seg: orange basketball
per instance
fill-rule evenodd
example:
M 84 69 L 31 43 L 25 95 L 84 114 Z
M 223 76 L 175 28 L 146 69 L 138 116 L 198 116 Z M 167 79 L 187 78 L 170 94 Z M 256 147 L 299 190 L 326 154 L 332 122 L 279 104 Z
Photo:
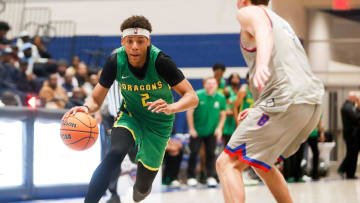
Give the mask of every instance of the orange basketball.
M 71 116 L 64 120 L 62 120 L 60 132 L 61 137 L 66 146 L 74 150 L 82 151 L 87 149 L 91 147 L 96 141 L 98 137 L 99 130 L 95 119 L 91 116 L 85 113 L 81 112 L 77 112 L 74 116 Z

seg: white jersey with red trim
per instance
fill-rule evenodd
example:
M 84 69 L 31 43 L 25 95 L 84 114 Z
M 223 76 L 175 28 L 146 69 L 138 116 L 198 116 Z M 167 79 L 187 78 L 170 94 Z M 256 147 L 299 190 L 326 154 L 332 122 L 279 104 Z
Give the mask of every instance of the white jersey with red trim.
M 263 8 L 270 21 L 273 31 L 274 43 L 269 64 L 269 69 L 271 76 L 262 92 L 260 94 L 254 86 L 253 83 L 253 79 L 255 72 L 256 48 L 250 49 L 244 47 L 240 38 L 241 50 L 250 70 L 249 72 L 250 80 L 249 86 L 255 100 L 255 106 L 258 106 L 266 112 L 285 112 L 291 104 L 321 104 L 324 96 L 324 88 L 322 83 L 312 72 L 303 46 L 290 25 L 286 21 L 269 9 Z

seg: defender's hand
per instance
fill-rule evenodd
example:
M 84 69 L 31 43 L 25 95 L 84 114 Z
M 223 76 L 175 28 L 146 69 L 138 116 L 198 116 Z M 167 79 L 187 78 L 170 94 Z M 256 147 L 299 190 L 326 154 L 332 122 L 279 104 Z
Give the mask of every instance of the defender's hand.
M 240 112 L 237 119 L 238 121 L 242 121 L 247 117 L 249 112 L 251 108 L 248 108 Z
M 268 66 L 260 66 L 256 68 L 256 72 L 254 76 L 253 82 L 255 86 L 258 90 L 259 94 L 265 87 L 266 83 L 269 79 L 271 75 L 269 71 L 269 70 Z
M 159 99 L 153 102 L 147 102 L 148 106 L 149 104 L 148 110 L 151 110 L 151 112 L 158 113 L 162 112 L 168 115 L 173 113 L 175 111 L 172 108 L 172 106 L 168 104 L 162 99 Z
M 84 106 L 78 106 L 71 108 L 67 113 L 66 112 L 62 118 L 62 120 L 67 119 L 69 117 L 74 115 L 78 112 L 83 112 L 88 114 L 89 112 L 88 113 L 88 108 Z

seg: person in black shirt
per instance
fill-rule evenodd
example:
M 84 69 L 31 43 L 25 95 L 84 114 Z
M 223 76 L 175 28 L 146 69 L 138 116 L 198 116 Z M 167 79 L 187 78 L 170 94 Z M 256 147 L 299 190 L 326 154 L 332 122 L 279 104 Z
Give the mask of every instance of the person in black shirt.
M 350 92 L 348 98 L 343 105 L 341 109 L 342 122 L 343 126 L 343 135 L 346 145 L 346 155 L 338 170 L 341 175 L 345 173 L 347 179 L 356 179 L 355 175 L 358 156 L 359 148 L 359 143 L 360 139 L 359 135 L 360 125 L 360 99 L 356 96 L 354 92 Z M 357 108 L 356 106 L 357 103 Z
M 85 203 L 97 203 L 105 192 L 108 187 L 111 176 L 119 165 L 121 164 L 125 156 L 134 145 L 139 142 L 137 135 L 139 135 L 140 141 L 156 140 L 156 142 L 138 145 L 138 151 L 143 151 L 136 154 L 141 157 L 138 160 L 136 179 L 133 189 L 132 198 L 134 202 L 141 202 L 151 191 L 152 184 L 159 169 L 163 156 L 158 156 L 160 152 L 165 151 L 166 144 L 165 139 L 168 139 L 169 134 L 166 134 L 172 124 L 175 113 L 188 110 L 194 108 L 198 103 L 198 99 L 196 94 L 189 82 L 168 56 L 152 45 L 150 40 L 151 26 L 150 22 L 143 16 L 132 16 L 124 21 L 121 26 L 123 47 L 117 50 L 117 55 L 114 53 L 108 58 L 101 74 L 99 82 L 94 89 L 90 98 L 85 102 L 84 106 L 74 107 L 64 115 L 63 120 L 77 112 L 93 113 L 99 110 L 112 84 L 116 80 L 121 88 L 121 93 L 124 97 L 123 105 L 120 108 L 119 120 L 115 123 L 111 133 L 111 148 L 101 163 L 94 172 L 90 182 L 88 191 L 85 198 Z M 153 77 L 162 81 L 153 85 L 140 85 L 145 79 L 145 82 L 150 81 L 148 77 Z M 174 102 L 168 98 L 172 97 L 170 87 L 182 96 L 178 101 Z M 154 125 L 162 125 L 163 123 L 164 128 L 154 130 Z M 133 73 L 127 76 L 121 75 L 122 71 Z M 155 156 L 148 157 L 152 155 L 145 150 L 153 150 Z M 143 97 L 143 92 L 145 96 L 151 94 L 155 99 Z M 128 98 L 139 101 L 133 103 L 129 103 Z M 130 91 L 128 88 L 134 86 L 134 91 Z M 146 132 L 143 137 L 139 130 Z M 133 128 L 126 126 L 134 123 Z M 140 124 L 146 126 L 149 130 L 145 129 Z M 140 88 L 135 92 L 135 86 Z M 153 92 L 147 93 L 148 88 Z M 123 121 L 122 126 L 117 123 Z M 153 160 L 155 164 L 149 166 Z M 116 78 L 118 70 L 120 74 Z M 120 120 L 124 116 L 125 120 Z M 155 117 L 159 119 L 150 119 Z M 159 84 L 162 86 L 155 86 Z

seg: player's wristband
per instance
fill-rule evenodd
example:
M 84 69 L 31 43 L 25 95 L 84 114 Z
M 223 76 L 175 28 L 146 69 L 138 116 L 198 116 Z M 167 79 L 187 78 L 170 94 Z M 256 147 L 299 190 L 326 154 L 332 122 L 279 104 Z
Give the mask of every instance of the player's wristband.
M 82 106 L 85 107 L 89 110 L 87 111 L 90 112 L 90 110 L 89 106 L 85 105 Z

